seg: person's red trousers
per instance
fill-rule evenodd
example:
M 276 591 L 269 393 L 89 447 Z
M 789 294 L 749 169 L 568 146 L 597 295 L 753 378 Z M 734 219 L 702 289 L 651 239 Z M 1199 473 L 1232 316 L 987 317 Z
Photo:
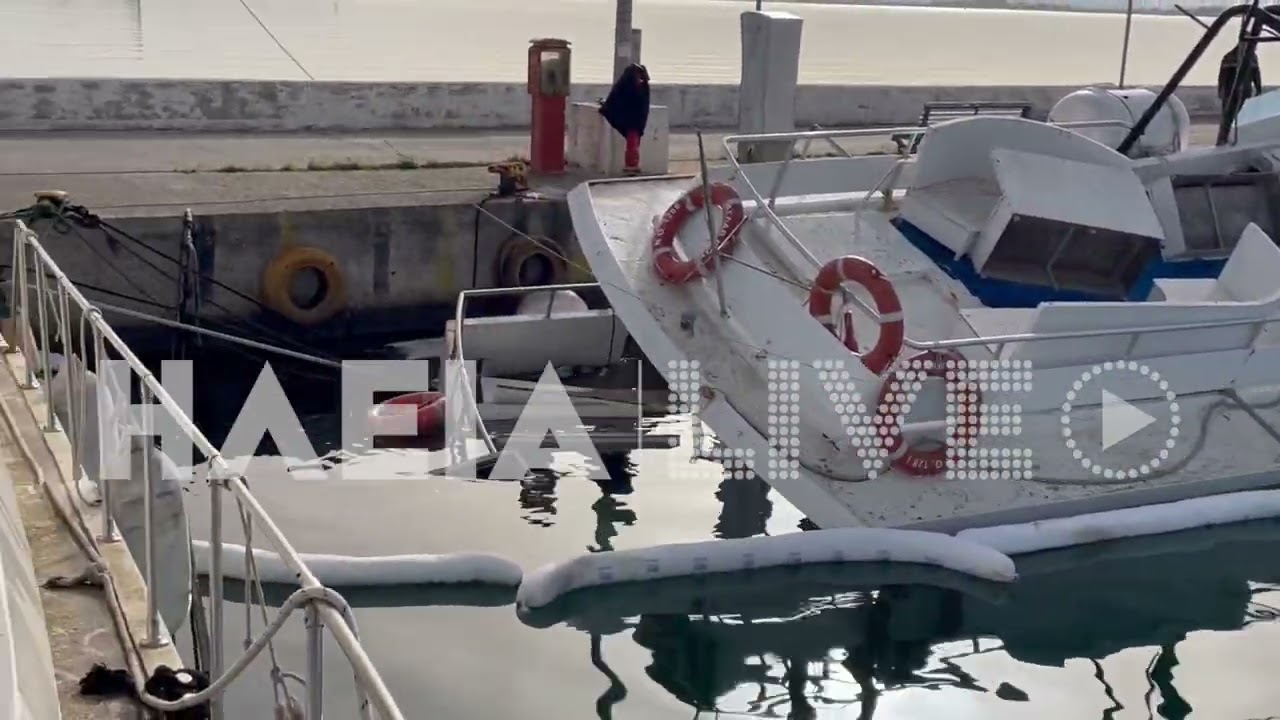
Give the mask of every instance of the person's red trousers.
M 632 131 L 625 135 L 626 143 L 624 159 L 624 169 L 630 171 L 638 171 L 640 164 L 640 147 L 641 137 L 640 133 Z

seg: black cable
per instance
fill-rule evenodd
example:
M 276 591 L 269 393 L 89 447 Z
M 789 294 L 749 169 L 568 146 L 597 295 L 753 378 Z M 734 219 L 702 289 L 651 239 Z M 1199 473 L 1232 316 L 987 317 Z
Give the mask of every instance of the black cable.
M 127 274 L 121 270 L 107 257 L 74 225 L 69 225 L 70 229 L 86 248 L 92 253 L 105 265 L 112 270 L 128 285 L 136 291 L 140 293 L 157 306 L 161 304 L 144 288 L 135 281 Z
M 155 255 L 172 263 L 176 266 L 181 266 L 180 260 L 146 243 L 106 221 L 97 218 L 97 222 L 100 226 L 114 234 L 137 245 Z M 215 286 L 235 296 L 240 299 L 253 304 L 262 310 L 277 315 L 283 319 L 287 319 L 257 299 L 208 275 L 201 268 L 200 275 L 201 280 L 207 280 Z M 164 272 L 157 268 L 157 272 Z
M 116 291 L 103 288 L 85 282 L 74 280 L 69 280 L 73 285 L 78 288 L 132 302 L 164 309 L 169 309 L 169 305 L 151 299 L 141 298 Z M 13 265 L 7 264 L 0 264 L 0 270 L 6 269 L 11 270 Z M 48 279 L 52 280 L 55 278 L 51 274 L 45 274 Z
M 281 335 L 269 328 L 246 318 L 238 318 L 237 321 L 261 333 L 258 338 L 268 338 L 278 344 L 290 344 L 296 349 L 326 359 L 335 360 L 326 353 L 303 342 Z M 97 222 L 104 229 L 147 250 L 160 257 L 180 266 L 180 261 L 133 236 L 98 218 Z M 282 319 L 288 319 L 256 299 L 207 275 L 201 268 L 200 275 L 201 280 L 208 280 L 216 286 Z M 137 251 L 122 245 L 125 250 L 158 273 L 170 280 L 179 281 L 151 262 L 142 257 Z M 235 315 L 232 311 L 215 301 L 203 298 L 207 304 L 230 315 Z
M 177 259 L 151 246 L 130 234 L 105 221 L 81 206 L 72 206 L 67 208 L 67 214 L 85 227 L 102 229 L 105 233 L 110 233 L 139 246 L 168 261 L 179 264 Z M 307 344 L 282 335 L 260 324 L 246 318 L 237 318 L 236 321 L 257 332 L 252 334 L 255 339 L 263 340 L 268 339 L 278 344 L 287 344 L 303 352 L 332 360 L 327 354 Z M 207 279 L 219 287 L 253 304 L 259 308 L 280 315 L 255 299 L 213 278 L 206 275 L 201 271 L 201 279 Z M 178 282 L 176 278 L 122 242 L 121 247 L 132 256 L 166 279 Z M 221 304 L 211 300 L 206 300 L 209 305 L 229 315 L 234 316 L 233 312 Z M 59 229 L 55 222 L 55 231 Z

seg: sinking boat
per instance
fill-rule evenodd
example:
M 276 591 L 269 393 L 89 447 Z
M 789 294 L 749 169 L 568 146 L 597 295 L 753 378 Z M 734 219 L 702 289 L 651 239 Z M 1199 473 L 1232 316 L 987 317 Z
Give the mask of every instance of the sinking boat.
M 1280 26 L 1275 16 L 1244 5 L 1225 11 L 1161 93 L 1136 103 L 1131 91 L 1099 90 L 1134 118 L 1111 144 L 1098 132 L 1020 118 L 976 116 L 929 127 L 914 154 L 804 159 L 714 168 L 703 175 L 591 181 L 570 192 L 569 203 L 579 244 L 615 315 L 685 405 L 817 526 L 910 528 L 954 532 L 1192 500 L 1173 514 L 1195 516 L 1195 498 L 1280 486 L 1280 94 L 1264 94 L 1222 118 L 1223 129 L 1239 131 L 1235 143 L 1197 149 L 1150 136 L 1179 131 L 1173 91 L 1216 34 L 1233 18 Z M 739 142 L 787 144 L 910 132 L 892 128 L 729 137 L 726 146 Z M 1236 503 L 1243 519 L 1257 494 Z M 1067 531 L 1059 544 L 1091 541 Z
M 562 440 L 566 434 L 585 433 L 601 456 L 623 454 L 640 447 L 674 447 L 677 437 L 654 430 L 651 419 L 666 414 L 668 390 L 663 376 L 646 361 L 593 283 L 509 288 L 465 291 L 458 296 L 456 317 L 447 324 L 445 338 L 401 344 L 396 350 L 408 359 L 439 358 L 438 392 L 416 393 L 391 398 L 374 408 L 375 425 L 395 403 L 416 405 L 419 439 L 439 440 L 460 435 L 481 440 L 485 445 L 478 453 L 461 450 L 454 459 L 461 464 L 491 465 L 504 447 L 516 438 L 541 446 L 548 430 Z M 440 471 L 445 474 L 461 472 L 452 465 Z M 558 388 L 569 403 L 559 403 Z M 453 422 L 456 434 L 447 431 Z

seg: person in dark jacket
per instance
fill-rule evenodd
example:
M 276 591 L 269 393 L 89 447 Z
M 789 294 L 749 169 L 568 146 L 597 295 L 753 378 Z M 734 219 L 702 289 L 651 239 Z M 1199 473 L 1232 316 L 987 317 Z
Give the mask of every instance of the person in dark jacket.
M 1219 97 L 1225 112 L 1230 99 L 1231 89 L 1237 75 L 1239 54 L 1237 46 L 1232 46 L 1221 61 L 1217 87 Z M 1255 53 L 1250 53 L 1245 55 L 1245 70 L 1240 75 L 1242 87 L 1239 93 L 1239 102 L 1236 109 L 1242 106 L 1244 101 L 1263 92 L 1259 65 Z
M 614 84 L 605 100 L 601 104 L 600 113 L 610 125 L 625 138 L 624 172 L 634 175 L 640 173 L 640 142 L 646 128 L 650 105 L 649 74 L 644 66 L 633 63 L 626 68 Z

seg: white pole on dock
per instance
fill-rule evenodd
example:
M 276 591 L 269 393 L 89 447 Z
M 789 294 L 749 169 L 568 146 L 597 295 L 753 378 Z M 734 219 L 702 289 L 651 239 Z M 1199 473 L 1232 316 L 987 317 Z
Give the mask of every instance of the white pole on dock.
M 1118 87 L 1123 88 L 1125 84 L 1126 67 L 1130 41 L 1131 27 L 1133 12 L 1133 0 L 1128 0 L 1125 18 L 1125 25 Z
M 632 61 L 632 47 L 633 0 L 616 0 L 615 33 L 615 41 L 613 71 L 613 77 L 616 81 L 621 75 L 623 71 Z

